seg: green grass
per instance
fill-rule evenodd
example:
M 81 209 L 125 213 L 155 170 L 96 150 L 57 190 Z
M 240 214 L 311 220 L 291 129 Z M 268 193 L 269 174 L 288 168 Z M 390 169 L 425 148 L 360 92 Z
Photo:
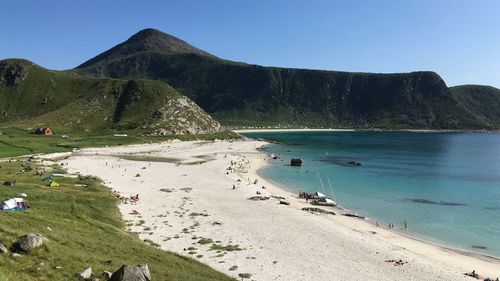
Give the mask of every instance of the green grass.
M 25 60 L 8 59 L 0 61 L 0 108 L 0 126 L 7 127 L 50 127 L 58 132 L 70 127 L 80 131 L 97 132 L 104 130 L 134 130 L 151 133 L 172 134 L 186 134 L 190 132 L 215 132 L 219 125 L 205 112 L 199 108 L 190 100 L 164 82 L 140 79 L 126 80 L 90 77 L 84 77 L 65 72 L 48 70 Z
M 143 136 L 132 133 L 125 137 L 115 137 L 113 131 L 109 130 L 98 134 L 87 134 L 79 132 L 62 132 L 49 136 L 34 135 L 29 131 L 17 128 L 2 128 L 0 138 L 0 158 L 42 153 L 66 152 L 71 151 L 75 148 L 97 147 L 104 146 L 114 146 L 145 143 L 153 143 L 176 139 L 184 141 L 191 140 L 200 140 L 233 139 L 241 137 L 230 131 L 226 131 L 217 133 L 193 135 L 165 136 Z M 69 138 L 62 138 L 65 134 Z
M 211 238 L 202 238 L 196 243 L 203 245 L 209 244 L 214 242 L 213 241 Z
M 219 245 L 214 243 L 214 244 L 211 245 L 210 250 L 219 251 L 230 251 L 228 252 L 235 251 L 239 251 L 244 250 L 240 248 L 239 245 L 230 245 L 232 244 L 226 245 Z
M 184 257 L 155 248 L 156 244 L 147 241 L 151 246 L 144 243 L 136 236 L 123 230 L 124 224 L 118 211 L 116 198 L 112 195 L 108 188 L 104 187 L 98 179 L 92 178 L 86 180 L 66 178 L 59 179 L 60 188 L 50 188 L 41 181 L 42 176 L 35 176 L 34 171 L 18 174 L 22 161 L 1 162 L 0 181 L 15 179 L 17 182 L 15 187 L 0 186 L 0 198 L 12 198 L 22 192 L 28 193 L 27 199 L 31 206 L 27 212 L 0 212 L 0 242 L 9 248 L 19 237 L 29 232 L 41 234 L 49 240 L 41 247 L 28 254 L 22 253 L 23 257 L 15 259 L 7 255 L 0 255 L 0 280 L 76 280 L 74 274 L 90 266 L 99 275 L 103 270 L 114 271 L 124 264 L 144 263 L 149 265 L 153 280 L 234 280 L 190 258 Z M 85 184 L 89 187 L 75 187 L 75 184 Z M 63 268 L 56 270 L 56 265 Z

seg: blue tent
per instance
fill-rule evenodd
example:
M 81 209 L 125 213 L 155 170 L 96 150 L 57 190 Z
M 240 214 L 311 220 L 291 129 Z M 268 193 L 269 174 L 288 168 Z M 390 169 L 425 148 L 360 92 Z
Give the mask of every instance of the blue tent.
M 5 211 L 25 211 L 27 208 L 27 206 L 23 198 L 11 198 L 13 199 L 8 199 L 4 201 L 0 204 L 0 210 Z
M 46 176 L 48 177 L 44 177 L 42 180 L 42 181 L 46 182 L 50 182 L 48 183 L 52 182 L 52 177 L 50 176 Z

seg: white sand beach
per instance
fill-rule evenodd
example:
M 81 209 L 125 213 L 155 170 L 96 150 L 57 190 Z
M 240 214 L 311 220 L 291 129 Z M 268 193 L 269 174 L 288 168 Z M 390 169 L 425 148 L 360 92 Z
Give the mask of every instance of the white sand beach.
M 313 207 L 297 196 L 259 177 L 257 171 L 267 164 L 266 156 L 256 150 L 266 142 L 252 141 L 218 141 L 214 142 L 175 142 L 117 147 L 85 149 L 75 152 L 70 158 L 62 160 L 70 172 L 97 176 L 103 179 L 107 186 L 127 197 L 139 194 L 139 201 L 135 203 L 120 204 L 119 208 L 131 231 L 138 232 L 141 239 L 148 239 L 160 245 L 162 249 L 192 257 L 235 278 L 240 273 L 252 273 L 252 280 L 475 280 L 462 274 L 473 270 L 485 277 L 500 277 L 500 261 L 492 258 L 459 253 L 449 249 L 407 237 L 360 219 L 342 216 L 339 209 L 321 208 L 335 211 L 338 215 L 316 214 L 300 210 L 304 207 Z M 248 200 L 258 192 L 264 195 L 284 196 L 292 204 L 283 206 L 275 197 L 265 201 Z M 387 260 L 401 260 L 405 263 L 399 266 Z M 206 244 L 198 243 L 204 237 L 206 242 L 212 241 Z

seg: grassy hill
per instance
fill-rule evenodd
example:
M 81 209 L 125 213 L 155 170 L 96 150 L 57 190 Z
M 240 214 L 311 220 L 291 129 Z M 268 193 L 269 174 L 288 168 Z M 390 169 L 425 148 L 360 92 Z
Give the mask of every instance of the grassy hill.
M 30 253 L 21 253 L 22 257 L 13 258 L 6 254 L 0 254 L 0 280 L 30 281 L 35 280 L 77 280 L 74 274 L 90 266 L 98 276 L 105 270 L 114 272 L 123 264 L 133 264 L 144 263 L 149 265 L 153 281 L 168 281 L 235 280 L 190 258 L 167 252 L 146 244 L 134 234 L 126 232 L 117 207 L 117 200 L 110 191 L 96 178 L 58 178 L 61 187 L 53 188 L 42 182 L 42 176 L 35 175 L 35 171 L 19 172 L 26 161 L 1 162 L 0 173 L 0 180 L 16 180 L 15 187 L 0 187 L 0 198 L 17 197 L 20 192 L 27 193 L 31 208 L 25 212 L 0 212 L 0 242 L 8 248 L 21 236 L 27 233 L 39 233 L 48 239 L 43 246 Z M 61 167 L 54 167 L 57 172 Z M 33 169 L 38 167 L 33 163 Z M 47 170 L 47 175 L 52 171 Z
M 93 131 L 101 131 L 106 129 L 129 130 L 151 134 L 169 135 L 207 133 L 215 132 L 220 129 L 220 125 L 189 99 L 181 95 L 170 86 L 162 82 L 137 79 L 127 80 L 83 77 L 69 73 L 48 70 L 24 60 L 2 60 L 0 64 L 0 126 L 37 127 L 50 127 L 56 130 Z
M 493 128 L 500 128 L 500 89 L 489 86 L 475 85 L 463 85 L 449 88 L 462 105 L 469 112 L 476 115 L 476 118 L 488 124 Z
M 267 67 L 227 61 L 203 52 L 174 37 L 156 30 L 149 29 L 140 32 L 126 41 L 81 65 L 72 72 L 89 76 L 121 78 L 144 78 L 164 81 L 191 98 L 201 107 L 222 123 L 232 125 L 286 124 L 300 126 L 326 127 L 383 128 L 400 129 L 407 128 L 450 129 L 491 129 L 500 125 L 478 117 L 477 112 L 469 110 L 450 90 L 438 74 L 431 72 L 419 72 L 392 74 L 354 73 L 329 71 Z M 157 46 L 175 44 L 178 49 L 187 50 L 181 52 Z

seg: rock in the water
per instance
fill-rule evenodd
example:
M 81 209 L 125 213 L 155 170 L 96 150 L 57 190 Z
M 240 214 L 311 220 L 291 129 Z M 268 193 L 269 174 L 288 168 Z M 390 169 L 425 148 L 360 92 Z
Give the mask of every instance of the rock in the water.
M 303 162 L 303 160 L 299 158 L 292 158 L 290 164 L 292 166 L 302 166 Z
M 92 276 L 92 271 L 91 267 L 89 267 L 78 273 L 76 273 L 76 276 L 85 280 L 90 280 Z
M 110 281 L 151 281 L 151 279 L 150 272 L 148 267 L 149 266 L 140 264 L 138 265 L 124 265 L 119 269 L 115 272 L 113 274 L 109 280 Z
M 19 250 L 21 250 L 26 252 L 30 252 L 34 249 L 33 248 L 41 246 L 43 243 L 43 238 L 42 236 L 37 234 L 30 233 L 21 237 L 14 245 L 14 249 Z
M 7 253 L 8 253 L 8 249 L 2 244 L 0 242 L 0 254 Z

